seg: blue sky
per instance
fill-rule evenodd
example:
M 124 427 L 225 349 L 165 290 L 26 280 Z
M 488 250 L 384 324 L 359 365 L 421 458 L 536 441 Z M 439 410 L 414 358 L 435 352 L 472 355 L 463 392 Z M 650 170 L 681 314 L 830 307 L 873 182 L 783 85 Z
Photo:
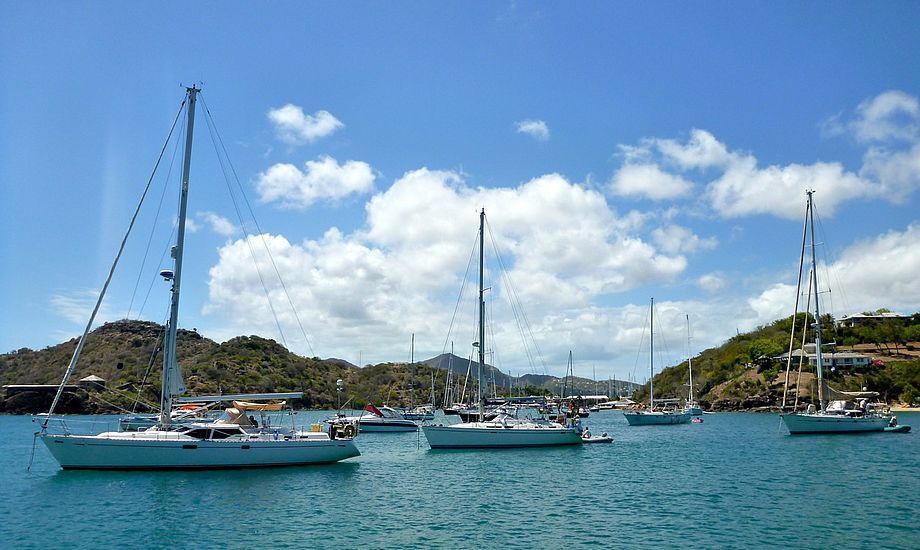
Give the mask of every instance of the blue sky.
M 79 335 L 184 93 L 183 86 L 197 82 L 264 235 L 244 237 L 201 117 L 193 162 L 189 236 L 180 325 L 220 341 L 247 333 L 281 340 L 253 264 L 271 269 L 266 256 L 253 262 L 249 251 L 270 248 L 309 341 L 307 345 L 278 283 L 268 281 L 287 345 L 297 353 L 368 363 L 408 359 L 410 334 L 416 333 L 416 358 L 433 357 L 454 339 L 457 355 L 468 355 L 472 336 L 448 328 L 483 206 L 543 359 L 529 364 L 497 277 L 490 305 L 496 365 L 506 371 L 563 374 L 572 349 L 577 374 L 644 378 L 647 361 L 641 354 L 649 297 L 655 297 L 666 365 L 686 358 L 686 315 L 690 315 L 694 353 L 792 312 L 806 187 L 816 189 L 822 274 L 833 291 L 823 309 L 839 316 L 884 306 L 906 314 L 920 310 L 920 228 L 916 215 L 920 182 L 920 7 L 916 2 L 780 3 L 449 2 L 329 3 L 5 3 L 0 6 L 0 249 L 5 262 L 0 293 L 0 350 L 42 348 Z M 100 320 L 134 317 L 163 321 L 167 300 L 165 284 L 150 284 L 171 223 L 154 224 L 151 213 L 130 243 Z M 143 310 L 130 304 L 151 226 L 160 227 L 138 288 L 151 290 Z M 166 190 L 164 212 L 175 203 Z

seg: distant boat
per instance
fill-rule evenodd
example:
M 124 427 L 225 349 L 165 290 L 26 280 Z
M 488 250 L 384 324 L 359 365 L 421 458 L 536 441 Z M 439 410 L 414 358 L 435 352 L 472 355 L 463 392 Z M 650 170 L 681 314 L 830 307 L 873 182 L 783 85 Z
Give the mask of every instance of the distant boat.
M 479 383 L 478 396 L 480 420 L 471 422 L 464 422 L 452 425 L 424 425 L 422 429 L 432 449 L 464 448 L 503 448 L 578 445 L 583 443 L 581 425 L 577 417 L 563 423 L 537 419 L 518 418 L 516 414 L 501 412 L 492 420 L 483 420 L 484 404 L 482 372 L 485 364 L 485 337 L 484 318 L 485 310 L 483 277 L 484 265 L 484 245 L 485 215 L 484 210 L 480 213 L 479 243 L 478 341 L 476 345 L 478 349 L 479 367 Z
M 620 399 L 602 402 L 598 404 L 598 409 L 602 410 L 626 409 L 636 405 L 636 402 L 629 398 L 620 396 Z
M 605 432 L 600 435 L 592 435 L 589 431 L 582 434 L 583 443 L 587 444 L 594 443 L 610 443 L 614 440 Z
M 624 411 L 624 416 L 630 426 L 681 424 L 688 423 L 691 418 L 690 413 L 684 411 L 666 410 L 657 410 L 655 405 L 654 394 L 654 300 L 652 298 L 650 308 L 650 351 L 649 410 L 634 410 Z
M 386 406 L 378 408 L 369 403 L 364 410 L 367 414 L 363 414 L 355 416 L 337 416 L 326 420 L 327 424 L 338 425 L 357 424 L 361 432 L 409 432 L 418 430 L 418 424 L 406 418 L 393 408 Z
M 694 398 L 693 389 L 692 366 L 692 360 L 690 346 L 690 330 L 689 315 L 686 315 L 687 324 L 688 358 L 688 373 L 689 381 L 688 386 L 689 390 L 688 397 L 684 407 L 684 412 L 688 413 L 692 416 L 701 416 L 703 411 L 698 402 Z
M 434 407 L 430 404 L 422 404 L 402 411 L 402 415 L 405 419 L 417 421 L 429 421 L 434 419 Z
M 199 89 L 194 86 L 188 89 L 182 108 L 187 108 L 187 123 L 176 241 L 172 251 L 175 269 L 162 271 L 160 275 L 172 285 L 170 315 L 164 340 L 164 361 L 161 385 L 162 393 L 157 424 L 143 431 L 117 431 L 86 435 L 73 434 L 66 425 L 57 433 L 48 431 L 48 424 L 79 357 L 114 270 L 113 266 L 82 336 L 79 341 L 38 436 L 64 469 L 179 469 L 234 468 L 330 463 L 360 455 L 352 440 L 356 429 L 352 424 L 339 431 L 322 432 L 317 424 L 305 431 L 290 427 L 255 425 L 254 418 L 245 414 L 247 410 L 274 410 L 275 404 L 258 404 L 239 402 L 226 409 L 220 419 L 178 424 L 172 419 L 173 404 L 185 390 L 176 354 L 177 330 L 184 244 L 195 107 Z
M 830 389 L 824 378 L 822 347 L 822 335 L 820 310 L 818 297 L 817 274 L 813 213 L 813 190 L 808 190 L 803 234 L 801 258 L 805 258 L 806 235 L 811 235 L 811 268 L 809 280 L 809 288 L 814 297 L 814 322 L 817 386 L 819 408 L 810 403 L 805 411 L 782 414 L 781 416 L 790 434 L 824 434 L 884 431 L 891 421 L 891 415 L 876 410 L 871 407 L 869 399 L 879 396 L 877 392 L 834 392 L 846 399 L 827 400 Z M 801 286 L 802 265 L 800 265 L 800 277 L 799 286 Z
M 416 405 L 413 403 L 407 408 L 399 410 L 399 414 L 405 419 L 413 421 L 426 421 L 434 419 L 434 400 L 435 396 L 434 389 L 434 375 L 432 370 L 431 395 L 431 403 Z M 413 376 L 415 372 L 414 353 L 414 334 L 413 332 L 410 347 L 410 366 Z M 414 387 L 410 381 L 412 401 L 414 402 Z

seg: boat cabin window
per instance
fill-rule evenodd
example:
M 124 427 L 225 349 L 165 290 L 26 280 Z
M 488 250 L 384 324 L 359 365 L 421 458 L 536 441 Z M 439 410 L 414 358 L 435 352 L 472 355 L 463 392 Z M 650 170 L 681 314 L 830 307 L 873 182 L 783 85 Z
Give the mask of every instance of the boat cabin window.
M 186 432 L 186 435 L 199 439 L 203 439 L 219 440 L 242 434 L 242 431 L 236 426 L 229 426 L 215 429 L 208 427 L 198 427 L 190 429 Z
M 210 429 L 206 428 L 194 428 L 196 429 L 191 429 L 187 431 L 186 435 L 199 439 L 207 439 L 210 431 Z
M 210 439 L 224 439 L 236 435 L 240 435 L 242 432 L 239 427 L 236 426 L 226 427 L 227 428 L 214 429 Z

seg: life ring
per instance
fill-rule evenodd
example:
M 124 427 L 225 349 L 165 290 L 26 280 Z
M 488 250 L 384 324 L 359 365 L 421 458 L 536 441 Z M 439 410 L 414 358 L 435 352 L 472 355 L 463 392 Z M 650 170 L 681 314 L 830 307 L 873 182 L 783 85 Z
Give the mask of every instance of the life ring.
M 355 436 L 356 432 L 356 427 L 352 424 L 346 424 L 343 429 L 343 435 L 350 438 Z

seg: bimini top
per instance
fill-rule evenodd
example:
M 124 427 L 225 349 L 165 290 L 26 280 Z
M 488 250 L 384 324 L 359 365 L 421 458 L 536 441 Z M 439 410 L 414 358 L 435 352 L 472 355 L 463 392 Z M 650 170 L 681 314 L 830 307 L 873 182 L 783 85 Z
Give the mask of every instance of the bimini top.
M 282 401 L 277 403 L 256 403 L 240 401 L 233 401 L 233 407 L 241 411 L 280 411 L 286 402 Z

